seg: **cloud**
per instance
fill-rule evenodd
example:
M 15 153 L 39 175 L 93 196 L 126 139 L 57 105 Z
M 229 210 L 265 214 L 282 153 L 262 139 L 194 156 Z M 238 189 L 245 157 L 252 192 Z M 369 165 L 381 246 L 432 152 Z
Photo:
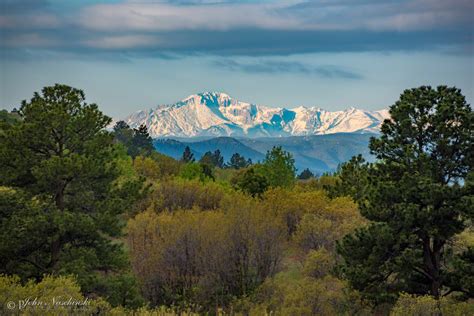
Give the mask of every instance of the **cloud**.
M 0 29 L 3 39 L 0 43 L 0 48 L 21 47 L 23 37 L 23 47 L 52 48 L 69 52 L 94 53 L 109 51 L 158 57 L 200 53 L 223 55 L 278 55 L 319 52 L 387 51 L 396 50 L 438 50 L 447 47 L 462 47 L 471 44 L 474 38 L 472 15 L 474 4 L 471 0 L 388 0 L 384 1 L 368 0 L 322 0 L 304 1 L 298 0 L 276 1 L 186 0 L 175 1 L 133 0 L 95 4 L 88 0 L 82 5 L 70 7 L 58 1 L 53 2 L 29 0 L 6 0 L 8 8 L 0 13 Z M 33 40 L 31 33 L 38 38 Z
M 61 23 L 58 17 L 52 14 L 44 13 L 34 13 L 30 14 L 6 15 L 0 15 L 0 28 L 7 29 L 33 29 L 44 28 L 48 29 L 55 28 L 59 27 Z
M 121 35 L 117 36 L 106 36 L 93 39 L 90 39 L 83 41 L 83 44 L 89 47 L 105 49 L 115 49 L 134 48 L 138 48 L 154 46 L 158 45 L 160 41 L 158 37 L 150 35 Z
M 328 78 L 360 79 L 362 79 L 362 76 L 352 71 L 338 66 L 328 65 L 315 66 L 299 62 L 289 61 L 264 61 L 243 63 L 228 59 L 222 59 L 212 62 L 212 65 L 221 68 L 232 71 L 241 71 L 247 73 L 262 74 L 277 74 L 292 73 L 310 75 L 314 75 L 319 77 Z
M 452 0 L 448 2 L 439 0 L 383 1 L 339 1 L 313 1 L 293 3 L 281 2 L 259 2 L 253 3 L 243 2 L 182 2 L 178 3 L 134 2 L 95 5 L 85 8 L 80 15 L 80 22 L 83 27 L 102 31 L 109 30 L 178 31 L 183 30 L 229 30 L 239 28 L 254 28 L 276 30 L 390 30 L 403 31 L 439 28 L 472 22 L 473 2 L 466 0 Z
M 36 11 L 45 9 L 49 7 L 49 2 L 46 0 L 1 0 L 1 4 L 2 12 L 7 13 L 15 13 L 22 12 L 22 13 L 30 11 Z
M 38 47 L 50 47 L 55 46 L 60 44 L 56 39 L 49 37 L 36 33 L 25 33 L 12 37 L 8 37 L 4 39 L 4 44 L 8 47 L 27 47 L 31 48 Z
M 228 30 L 238 28 L 285 29 L 296 29 L 302 27 L 296 17 L 289 17 L 285 19 L 276 11 L 279 6 L 263 4 L 248 4 L 220 3 L 200 5 L 189 4 L 185 5 L 180 5 L 164 3 L 125 3 L 123 4 L 114 4 L 96 5 L 85 8 L 80 14 L 79 22 L 83 28 L 104 31 L 116 30 L 151 31 L 203 30 Z

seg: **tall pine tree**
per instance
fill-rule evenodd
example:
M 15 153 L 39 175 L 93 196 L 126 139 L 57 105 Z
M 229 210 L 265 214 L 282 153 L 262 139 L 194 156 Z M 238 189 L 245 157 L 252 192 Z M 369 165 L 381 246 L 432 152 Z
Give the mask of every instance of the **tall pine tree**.
M 111 241 L 121 235 L 121 222 L 119 216 L 133 203 L 141 187 L 141 182 L 118 184 L 116 180 L 120 175 L 115 163 L 116 153 L 112 135 L 104 129 L 112 120 L 100 112 L 96 104 L 86 104 L 83 91 L 57 84 L 43 89 L 41 94 L 35 93 L 31 101 L 21 103 L 19 122 L 2 129 L 0 136 L 0 186 L 0 211 L 2 216 L 0 249 L 2 253 L 0 261 L 0 273 L 17 274 L 24 279 L 33 277 L 39 279 L 45 274 L 76 274 L 84 291 L 94 291 L 99 288 L 103 273 L 122 270 L 126 265 L 125 256 L 119 243 Z
M 338 251 L 344 260 L 339 269 L 343 276 L 348 279 L 351 285 L 376 303 L 390 302 L 396 299 L 398 293 L 429 294 L 436 298 L 453 293 L 467 297 L 474 297 L 474 278 L 473 263 L 472 248 L 460 253 L 453 252 L 452 245 L 455 236 L 471 225 L 474 215 L 472 176 L 474 147 L 474 115 L 459 89 L 441 86 L 436 89 L 424 86 L 416 89 L 406 90 L 390 109 L 391 118 L 383 123 L 380 138 L 372 138 L 369 147 L 378 160 L 372 165 L 365 164 L 359 159 L 354 159 L 341 173 L 342 180 L 348 187 L 344 191 L 352 194 L 359 204 L 362 215 L 372 222 L 369 226 L 357 230 L 354 234 L 346 236 L 338 246 Z

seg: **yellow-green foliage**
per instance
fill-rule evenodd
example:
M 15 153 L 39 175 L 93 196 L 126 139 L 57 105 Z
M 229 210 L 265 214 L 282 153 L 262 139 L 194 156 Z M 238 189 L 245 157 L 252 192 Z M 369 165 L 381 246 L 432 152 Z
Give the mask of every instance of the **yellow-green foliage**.
M 296 186 L 295 189 L 298 190 L 307 191 L 322 190 L 327 187 L 331 187 L 335 186 L 338 181 L 338 177 L 336 176 L 322 175 L 324 176 L 322 176 L 318 178 L 312 178 L 308 180 L 302 180 L 298 181 Z
M 194 312 L 189 309 L 179 310 L 177 308 L 162 306 L 152 309 L 144 307 L 134 310 L 127 309 L 120 307 L 114 308 L 107 311 L 106 316 L 126 316 L 130 315 L 137 316 L 198 316 L 199 314 Z
M 126 148 L 122 145 L 116 145 L 115 152 L 116 156 L 114 160 L 117 169 L 120 175 L 115 182 L 119 187 L 128 181 L 137 179 L 138 176 L 133 167 L 133 159 L 129 156 L 128 156 L 126 152 Z
M 165 177 L 175 176 L 179 174 L 182 166 L 182 163 L 168 156 L 161 154 L 157 152 L 153 152 L 150 157 L 157 163 L 160 170 L 161 175 L 160 173 L 161 178 L 167 178 Z
M 133 163 L 133 166 L 138 175 L 142 176 L 149 180 L 156 180 L 162 177 L 162 171 L 160 167 L 157 162 L 150 158 L 149 157 L 138 156 L 134 159 Z
M 84 297 L 79 286 L 73 277 L 69 276 L 60 276 L 56 277 L 50 276 L 45 276 L 38 284 L 31 280 L 24 285 L 21 284 L 19 278 L 15 276 L 10 276 L 0 275 L 0 314 L 3 315 L 72 315 L 90 315 L 96 313 L 102 313 L 110 309 L 110 305 L 102 299 L 92 299 Z M 82 302 L 82 306 L 75 306 L 60 304 L 62 302 L 67 302 L 71 297 L 71 301 Z
M 474 299 L 466 302 L 457 302 L 447 298 L 442 298 L 437 300 L 431 296 L 426 295 L 424 296 L 419 296 L 406 294 L 402 294 L 397 301 L 390 314 L 392 316 L 404 316 L 408 315 L 421 316 L 436 316 L 440 315 L 449 316 L 467 316 L 474 315 Z
M 145 307 L 134 310 L 121 307 L 112 308 L 105 300 L 99 297 L 91 298 L 86 298 L 81 292 L 81 290 L 74 277 L 70 276 L 45 276 L 41 282 L 37 283 L 32 280 L 23 285 L 20 282 L 19 278 L 15 276 L 10 276 L 0 275 L 0 315 L 36 315 L 41 316 L 86 315 L 102 315 L 123 316 L 127 315 L 146 316 L 174 316 L 181 315 L 194 316 L 199 314 L 194 313 L 189 309 L 180 309 L 162 306 L 152 309 Z M 84 303 L 82 306 L 71 307 L 59 304 L 59 302 L 68 302 L 69 298 L 72 298 L 71 302 L 75 301 Z M 29 305 L 26 303 L 29 299 Z M 18 307 L 21 303 L 21 309 Z
M 306 233 L 313 232 L 317 235 L 327 235 L 325 243 L 332 246 L 337 238 L 341 237 L 355 228 L 361 225 L 364 221 L 358 212 L 357 205 L 349 198 L 344 197 L 331 200 L 323 190 L 306 191 L 300 190 L 292 190 L 277 188 L 267 191 L 264 195 L 263 204 L 266 209 L 270 210 L 286 222 L 288 234 L 291 236 L 296 232 L 300 223 L 305 215 L 304 227 L 298 228 Z M 323 244 L 314 246 L 328 246 Z M 303 235 L 297 238 L 303 238 Z M 310 249 L 315 247 L 307 247 Z
M 223 306 L 232 296 L 245 294 L 260 284 L 267 276 L 271 276 L 276 270 L 281 256 L 284 237 L 284 228 L 276 219 L 252 208 L 253 204 L 250 202 L 246 205 L 241 205 L 221 211 L 203 211 L 191 210 L 160 213 L 149 211 L 139 214 L 128 223 L 128 239 L 133 269 L 142 283 L 145 296 L 155 305 L 186 301 L 208 306 Z
M 149 156 L 150 157 L 138 156 L 133 160 L 133 167 L 136 173 L 141 176 L 152 182 L 162 179 L 170 178 L 171 176 L 179 174 L 181 167 L 181 163 L 169 157 L 156 152 Z
M 311 250 L 306 257 L 303 268 L 303 274 L 310 277 L 316 278 L 320 278 L 328 275 L 331 271 L 334 265 L 335 261 L 333 255 L 329 251 L 324 248 L 320 248 L 317 250 Z
M 230 168 L 223 169 L 219 168 L 215 168 L 214 170 L 214 174 L 216 181 L 225 182 L 230 183 L 231 179 L 237 174 L 239 170 L 234 169 Z
M 360 303 L 359 298 L 348 290 L 346 283 L 332 276 L 326 276 L 322 278 L 317 278 L 305 277 L 297 279 L 289 278 L 283 272 L 272 279 L 268 279 L 260 289 L 257 295 L 261 303 L 250 308 L 250 315 L 262 315 L 266 314 L 283 315 L 342 315 L 362 310 L 363 308 Z
M 222 185 L 212 182 L 207 182 L 203 183 L 198 180 L 188 180 L 177 178 L 157 183 L 154 187 L 151 196 L 152 204 L 155 211 L 160 212 L 166 210 L 171 211 L 179 209 L 189 209 L 196 207 L 205 210 L 215 209 L 219 208 L 220 203 L 229 189 L 222 186 Z
M 330 249 L 334 248 L 336 240 L 340 239 L 344 236 L 363 224 L 363 220 L 359 214 L 357 207 L 349 198 L 341 197 L 327 201 L 327 204 L 320 208 L 304 214 L 298 224 L 296 233 L 294 235 L 294 240 L 303 250 L 307 251 L 311 249 L 316 249 L 323 247 Z
M 465 230 L 461 233 L 455 236 L 453 248 L 456 253 L 462 252 L 463 251 L 469 247 L 474 247 L 474 226 L 470 226 Z

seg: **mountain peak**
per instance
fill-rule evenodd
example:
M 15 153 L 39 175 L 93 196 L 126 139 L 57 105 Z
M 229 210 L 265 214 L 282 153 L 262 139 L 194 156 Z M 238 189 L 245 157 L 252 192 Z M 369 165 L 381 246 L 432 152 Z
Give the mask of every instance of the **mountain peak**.
M 143 124 L 147 126 L 152 137 L 167 137 L 171 136 L 184 137 L 209 136 L 264 137 L 282 136 L 315 135 L 322 134 L 362 132 L 378 132 L 383 120 L 389 116 L 388 111 L 366 111 L 352 107 L 344 111 L 331 112 L 315 107 L 306 107 L 302 106 L 292 109 L 267 107 L 239 101 L 230 97 L 227 93 L 211 91 L 194 94 L 177 103 L 161 107 L 148 111 L 141 111 L 124 119 L 133 128 Z
M 232 99 L 229 95 L 223 92 L 211 91 L 204 91 L 206 92 L 202 92 L 191 95 L 182 100 L 182 102 L 186 102 L 186 101 L 199 99 L 200 101 L 201 99 L 208 100 L 213 100 L 217 99 L 219 100 Z

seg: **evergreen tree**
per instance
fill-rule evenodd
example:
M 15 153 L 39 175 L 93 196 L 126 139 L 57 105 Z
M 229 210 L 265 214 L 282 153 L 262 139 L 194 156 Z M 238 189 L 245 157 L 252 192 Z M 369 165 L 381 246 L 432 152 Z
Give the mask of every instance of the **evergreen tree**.
M 212 167 L 208 164 L 202 163 L 200 163 L 201 169 L 204 176 L 204 178 L 208 178 L 214 181 L 215 179 L 213 172 L 213 171 Z
M 132 154 L 132 157 L 134 157 L 140 154 L 140 155 L 149 156 L 154 150 L 152 139 L 149 134 L 148 131 L 147 127 L 143 124 L 136 129 L 134 129 L 134 135 L 132 143 L 133 144 L 133 148 L 135 148 L 136 152 Z
M 299 174 L 297 178 L 301 180 L 306 180 L 314 177 L 314 174 L 307 168 L 305 169 Z
M 194 162 L 195 160 L 194 155 L 191 151 L 189 146 L 186 146 L 182 156 L 181 161 L 185 163 Z
M 115 141 L 124 145 L 128 148 L 132 145 L 133 136 L 133 131 L 127 123 L 123 121 L 118 121 L 113 128 L 113 130 Z
M 213 160 L 214 166 L 220 168 L 224 168 L 224 159 L 219 149 L 217 149 L 216 151 L 215 149 L 213 156 Z
M 352 196 L 356 200 L 360 200 L 362 197 L 368 184 L 368 171 L 369 165 L 361 155 L 359 155 L 351 158 L 350 162 L 340 165 L 336 174 L 337 178 L 335 185 L 325 186 L 325 188 L 328 192 L 330 197 L 343 196 Z
M 115 124 L 113 131 L 114 137 L 116 142 L 123 144 L 127 149 L 127 154 L 134 158 L 139 155 L 146 156 L 150 156 L 154 151 L 153 142 L 151 138 L 145 125 L 140 125 L 138 129 L 132 129 L 125 121 L 120 121 Z
M 452 292 L 462 293 L 466 297 L 474 297 L 474 277 L 473 264 L 472 247 L 459 254 L 454 254 L 451 247 L 454 236 L 465 229 L 474 218 L 472 175 L 473 162 L 474 116 L 464 97 L 458 89 L 441 86 L 436 89 L 424 86 L 419 88 L 404 91 L 399 100 L 390 109 L 391 119 L 383 122 L 380 139 L 372 138 L 369 147 L 378 160 L 375 164 L 361 168 L 360 161 L 354 160 L 346 170 L 348 175 L 352 173 L 349 187 L 357 187 L 362 191 L 355 195 L 353 189 L 348 190 L 359 203 L 361 214 L 373 222 L 368 226 L 357 230 L 354 234 L 346 236 L 338 246 L 338 251 L 344 260 L 339 269 L 343 276 L 348 279 L 351 285 L 366 297 L 377 303 L 394 301 L 400 292 L 416 294 L 430 294 L 437 299 Z M 355 173 L 359 173 L 364 181 L 357 183 Z M 346 175 L 342 174 L 342 181 L 346 181 Z
M 263 164 L 262 174 L 267 178 L 270 186 L 275 187 L 291 187 L 295 182 L 296 169 L 295 165 L 295 161 L 292 156 L 289 152 L 285 151 L 279 146 L 271 148 L 273 150 L 267 152 L 266 157 Z
M 213 167 L 223 168 L 224 166 L 224 160 L 219 149 L 217 149 L 217 150 L 213 152 L 209 151 L 207 152 L 201 157 L 200 162 L 201 164 L 205 164 L 210 166 Z
M 232 180 L 232 184 L 235 188 L 244 192 L 254 197 L 259 197 L 268 189 L 269 185 L 267 178 L 259 172 L 256 172 L 254 165 L 248 169 L 244 169 L 239 172 Z
M 0 132 L 0 185 L 7 186 L 0 189 L 1 237 L 0 247 L 2 254 L 0 261 L 0 273 L 17 274 L 24 279 L 32 277 L 39 279 L 45 274 L 76 274 L 84 291 L 94 291 L 105 286 L 99 286 L 104 272 L 120 271 L 126 267 L 126 260 L 120 244 L 111 240 L 121 235 L 121 222 L 118 216 L 126 210 L 137 197 L 141 186 L 140 182 L 127 182 L 120 186 L 116 182 L 120 174 L 115 162 L 116 153 L 112 135 L 104 130 L 111 120 L 101 113 L 96 104 L 87 104 L 83 92 L 68 86 L 58 85 L 43 88 L 42 94 L 35 93 L 30 102 L 23 101 L 20 110 L 21 120 Z
M 230 168 L 235 169 L 239 169 L 249 167 L 247 166 L 251 165 L 251 160 L 246 160 L 245 157 L 242 156 L 238 153 L 234 153 L 231 158 L 227 166 Z
M 214 156 L 212 152 L 210 151 L 206 151 L 203 156 L 199 159 L 199 163 L 204 164 L 211 166 L 214 166 Z

